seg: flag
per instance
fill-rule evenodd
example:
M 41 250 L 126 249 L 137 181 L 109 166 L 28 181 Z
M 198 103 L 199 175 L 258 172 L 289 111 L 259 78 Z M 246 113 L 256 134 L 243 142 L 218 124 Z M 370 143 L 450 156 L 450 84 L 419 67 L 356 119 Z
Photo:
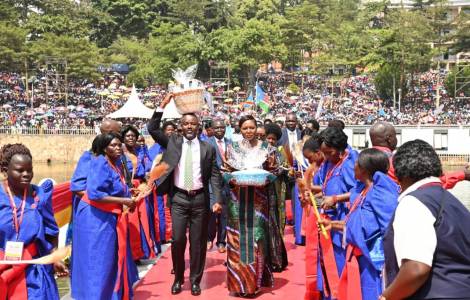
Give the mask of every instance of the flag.
M 256 97 L 255 102 L 258 107 L 262 109 L 264 113 L 268 113 L 269 111 L 269 97 L 263 90 L 259 85 L 260 84 L 256 83 L 256 90 L 255 88 L 256 93 Z
M 254 100 L 252 91 L 250 91 L 250 93 L 247 99 L 247 101 L 253 102 L 253 100 Z

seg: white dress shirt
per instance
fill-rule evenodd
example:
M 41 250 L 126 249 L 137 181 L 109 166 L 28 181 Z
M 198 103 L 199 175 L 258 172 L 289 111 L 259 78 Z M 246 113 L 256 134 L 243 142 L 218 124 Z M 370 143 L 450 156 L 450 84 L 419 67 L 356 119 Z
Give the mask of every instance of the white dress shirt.
M 292 150 L 294 145 L 295 146 L 296 145 L 298 141 L 297 138 L 297 134 L 296 130 L 292 131 L 291 132 L 288 128 L 287 130 L 289 143 L 289 146 Z
M 406 259 L 420 262 L 431 267 L 437 243 L 437 238 L 434 226 L 436 219 L 428 208 L 414 196 L 408 195 L 422 186 L 431 183 L 441 183 L 438 177 L 429 177 L 415 183 L 405 190 L 398 199 L 399 203 L 395 213 L 395 218 L 393 222 L 394 236 L 394 246 L 398 265 L 401 267 L 402 259 Z
M 203 188 L 202 180 L 201 167 L 200 144 L 198 138 L 194 138 L 191 142 L 192 158 L 192 168 L 193 186 L 190 190 L 197 190 Z M 186 155 L 187 150 L 188 146 L 188 140 L 183 136 L 182 154 L 178 165 L 175 169 L 174 178 L 174 182 L 175 186 L 181 189 L 185 190 L 184 183 L 184 178 Z

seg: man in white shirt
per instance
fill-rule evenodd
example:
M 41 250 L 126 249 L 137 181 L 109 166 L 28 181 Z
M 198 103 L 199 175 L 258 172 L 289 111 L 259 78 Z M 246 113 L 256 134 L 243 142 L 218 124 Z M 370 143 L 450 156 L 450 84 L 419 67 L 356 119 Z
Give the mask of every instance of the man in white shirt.
M 158 195 L 168 193 L 170 201 L 172 224 L 172 257 L 175 280 L 171 289 L 172 294 L 180 293 L 184 282 L 186 231 L 189 226 L 190 254 L 190 269 L 191 291 L 192 295 L 199 295 L 201 290 L 199 285 L 203 275 L 206 253 L 206 245 L 210 206 L 213 212 L 220 213 L 222 206 L 222 198 L 221 194 L 222 182 L 221 174 L 217 165 L 215 149 L 206 142 L 200 141 L 197 137 L 199 126 L 199 118 L 194 114 L 184 114 L 181 120 L 182 136 L 174 134 L 168 137 L 154 123 L 161 119 L 162 112 L 157 110 L 148 125 L 149 132 L 160 145 L 166 149 L 162 158 L 162 163 L 168 164 L 168 171 L 159 179 L 157 191 Z M 209 185 L 211 186 L 214 197 L 210 200 Z M 163 103 L 163 107 L 170 101 L 168 96 Z
M 387 288 L 379 299 L 383 300 L 408 299 L 414 300 L 429 299 L 470 299 L 470 236 L 468 232 L 470 227 L 470 213 L 460 201 L 443 188 L 439 178 L 442 174 L 442 168 L 440 160 L 432 146 L 421 140 L 415 140 L 403 144 L 397 151 L 393 158 L 393 163 L 396 175 L 403 191 L 400 197 L 398 206 L 384 237 L 385 269 Z

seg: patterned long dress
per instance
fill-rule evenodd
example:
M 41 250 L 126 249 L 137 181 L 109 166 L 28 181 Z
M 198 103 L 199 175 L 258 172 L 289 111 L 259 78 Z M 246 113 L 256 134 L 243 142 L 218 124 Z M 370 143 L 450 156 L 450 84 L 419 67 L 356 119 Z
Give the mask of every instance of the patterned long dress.
M 257 293 L 262 286 L 273 286 L 273 277 L 270 264 L 272 246 L 282 242 L 277 222 L 273 223 L 275 217 L 270 215 L 270 201 L 276 201 L 276 195 L 272 182 L 265 187 L 243 186 L 236 185 L 232 187 L 230 200 L 228 204 L 227 237 L 227 285 L 229 292 L 245 295 L 252 295 Z M 252 148 L 246 140 L 239 142 L 234 142 L 232 146 L 227 149 L 227 157 L 230 165 L 239 170 L 256 167 L 262 168 L 268 156 L 275 157 L 275 148 L 270 147 L 267 143 L 260 143 Z M 227 174 L 226 179 L 230 179 L 231 175 Z

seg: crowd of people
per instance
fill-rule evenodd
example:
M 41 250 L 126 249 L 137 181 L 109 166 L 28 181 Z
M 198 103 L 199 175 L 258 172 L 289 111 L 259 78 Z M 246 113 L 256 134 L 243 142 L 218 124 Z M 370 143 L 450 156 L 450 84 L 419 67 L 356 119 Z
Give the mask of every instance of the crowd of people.
M 373 76 L 367 75 L 353 76 L 337 81 L 330 77 L 315 75 L 302 76 L 283 73 L 271 76 L 260 75 L 259 84 L 267 95 L 270 109 L 266 117 L 284 118 L 289 110 L 296 112 L 300 121 L 305 121 L 314 115 L 321 124 L 325 124 L 332 119 L 339 118 L 349 125 L 369 125 L 377 121 L 387 121 L 397 125 L 435 124 L 440 125 L 464 125 L 470 123 L 470 103 L 467 99 L 450 97 L 443 84 L 446 73 L 431 70 L 417 75 L 410 79 L 408 92 L 400 97 L 400 106 L 397 91 L 395 107 L 392 100 L 385 101 L 379 97 L 375 87 Z M 97 82 L 81 81 L 69 81 L 66 88 L 50 80 L 42 71 L 35 78 L 27 83 L 26 79 L 15 73 L 0 73 L 0 127 L 56 129 L 63 128 L 92 128 L 98 125 L 105 116 L 121 107 L 127 99 L 130 91 L 124 76 L 117 73 L 107 75 Z M 222 112 L 230 118 L 244 111 L 252 111 L 260 115 L 265 114 L 252 102 L 246 101 L 250 94 L 256 98 L 256 94 L 239 88 L 227 91 L 226 86 L 207 82 L 205 87 L 213 95 L 215 111 Z M 158 85 L 139 90 L 140 96 L 145 105 L 151 108 L 157 107 L 164 97 L 165 88 Z M 141 130 L 145 127 L 143 123 L 134 120 L 135 125 Z M 291 90 L 293 82 L 299 91 Z M 206 107 L 206 114 L 211 115 L 210 108 Z M 439 104 L 436 100 L 439 92 Z M 30 88 L 27 92 L 26 85 Z
M 155 143 L 149 148 L 136 127 L 105 118 L 90 150 L 83 152 L 72 177 L 70 189 L 73 193 L 71 227 L 72 258 L 69 271 L 60 260 L 51 265 L 0 265 L 0 299 L 59 299 L 54 274 L 71 274 L 71 295 L 73 299 L 132 299 L 133 285 L 138 279 L 136 264 L 160 254 L 162 243 L 171 243 L 174 282 L 170 288 L 173 295 L 183 292 L 186 244 L 189 238 L 189 277 L 192 296 L 200 295 L 207 250 L 216 245 L 219 253 L 226 253 L 227 293 L 241 297 L 253 297 L 276 282 L 276 273 L 285 271 L 289 259 L 284 242 L 285 226 L 293 226 L 296 245 L 305 249 L 305 299 L 362 299 L 366 300 L 425 299 L 467 299 L 470 294 L 470 240 L 468 234 L 470 211 L 448 191 L 459 181 L 470 180 L 470 169 L 444 174 L 438 155 L 432 146 L 420 140 L 407 142 L 397 149 L 397 139 L 394 125 L 383 121 L 374 122 L 370 130 L 371 148 L 358 152 L 349 145 L 344 122 L 338 119 L 330 120 L 321 132 L 318 121 L 311 119 L 301 131 L 297 112 L 287 112 L 284 123 L 268 119 L 258 120 L 252 115 L 244 114 L 228 127 L 223 119 L 215 118 L 203 126 L 198 113 L 187 113 L 177 122 L 162 120 L 163 112 L 173 95 L 167 94 L 146 126 Z M 7 144 L 0 149 L 0 167 L 6 178 L 0 188 L 0 253 L 7 260 L 37 258 L 54 252 L 57 247 L 58 228 L 52 212 L 51 199 L 52 186 L 49 181 L 40 186 L 32 185 L 33 161 L 30 151 L 23 144 Z M 360 79 L 357 85 L 367 85 L 365 79 Z

